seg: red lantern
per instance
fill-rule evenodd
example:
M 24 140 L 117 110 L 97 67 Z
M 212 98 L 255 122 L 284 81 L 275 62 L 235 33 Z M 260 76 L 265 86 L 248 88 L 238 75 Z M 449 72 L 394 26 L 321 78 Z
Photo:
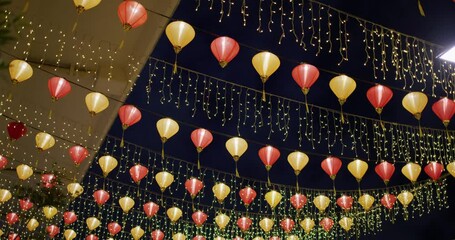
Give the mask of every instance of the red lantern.
M 77 222 L 77 218 L 78 218 L 76 214 L 72 211 L 66 211 L 65 213 L 64 211 L 63 217 L 65 225 L 69 225 L 75 222 L 76 220 Z
M 455 113 L 455 103 L 453 100 L 449 99 L 446 97 L 444 97 L 433 104 L 432 107 L 433 112 L 438 116 L 443 123 L 446 128 L 447 128 L 449 124 L 451 119 Z
M 342 161 L 339 158 L 331 156 L 322 161 L 321 164 L 322 169 L 326 172 L 327 176 L 328 174 L 332 180 L 335 180 L 336 176 L 342 165 Z
M 107 191 L 103 190 L 98 190 L 94 192 L 93 196 L 95 200 L 99 207 L 103 205 L 109 200 L 110 196 L 110 195 Z
M 208 215 L 201 211 L 197 211 L 192 214 L 192 219 L 196 225 L 198 227 L 202 227 L 202 225 L 206 222 Z
M 191 240 L 206 240 L 206 238 L 204 236 L 198 235 L 192 238 L 194 239 Z
M 23 198 L 25 199 L 20 199 L 19 201 L 20 209 L 23 211 L 27 211 L 31 209 L 34 205 L 33 202 L 31 202 L 29 198 Z
M 244 231 L 248 231 L 248 230 L 252 224 L 252 220 L 250 218 L 246 217 L 242 217 L 238 219 L 237 224 L 241 231 L 246 232 Z
M 256 191 L 250 187 L 246 187 L 242 189 L 239 192 L 240 197 L 246 207 L 248 207 L 253 201 L 257 195 Z
M 165 236 L 163 232 L 160 230 L 154 230 L 151 234 L 151 236 L 152 240 L 163 240 Z
M 72 160 L 76 166 L 79 166 L 89 155 L 89 151 L 85 148 L 81 146 L 77 145 L 75 145 L 68 149 L 69 154 Z
M 71 92 L 71 86 L 69 82 L 65 79 L 60 77 L 53 77 L 48 80 L 48 88 L 53 101 L 56 101 L 62 98 Z
M 273 165 L 278 159 L 280 156 L 280 151 L 272 146 L 268 145 L 260 149 L 258 153 L 261 160 L 265 166 L 267 171 L 267 176 L 269 186 L 271 184 L 270 181 L 269 172 Z
M 24 123 L 15 121 L 8 123 L 7 128 L 8 134 L 11 141 L 17 140 L 18 139 L 26 135 L 27 131 L 27 129 Z
M 307 197 L 305 195 L 298 193 L 292 196 L 291 195 L 290 201 L 292 206 L 298 211 L 304 207 L 304 206 L 307 202 Z
M 51 239 L 52 239 L 61 232 L 60 231 L 60 230 L 58 226 L 54 225 L 49 225 L 51 226 L 47 226 L 46 231 Z
M 8 161 L 6 157 L 0 155 L 0 170 L 3 170 L 6 166 L 8 163 Z
M 98 240 L 99 239 L 96 235 L 92 234 L 91 234 L 87 236 L 86 236 L 85 240 Z
M 237 237 L 233 238 L 233 240 L 245 240 L 239 236 L 235 236 Z
M 13 225 L 19 221 L 19 215 L 13 212 L 12 213 L 8 213 L 6 216 L 6 220 L 9 225 Z
M 122 227 L 121 225 L 116 222 L 112 222 L 108 224 L 108 230 L 111 236 L 114 236 L 121 231 Z
M 21 240 L 20 235 L 15 233 L 10 233 L 8 236 L 8 240 Z
M 291 232 L 294 227 L 295 223 L 292 219 L 288 218 L 284 219 L 280 222 L 280 224 L 281 228 L 283 229 L 285 233 L 287 233 Z
M 322 219 L 319 224 L 320 224 L 321 227 L 323 227 L 324 231 L 329 232 L 333 226 L 334 225 L 334 221 L 330 218 L 326 217 Z
M 218 61 L 221 67 L 223 68 L 234 58 L 235 58 L 238 53 L 240 48 L 238 42 L 233 39 L 229 37 L 223 36 L 219 37 L 212 41 L 211 46 L 211 50 L 213 54 Z
M 139 184 L 140 182 L 148 173 L 149 172 L 147 168 L 139 164 L 136 165 L 130 168 L 129 172 L 131 176 L 131 177 L 136 184 Z
M 150 202 L 145 203 L 143 206 L 143 210 L 146 215 L 149 219 L 156 215 L 156 214 L 159 210 L 159 205 L 155 203 L 150 201 Z
M 307 98 L 307 94 L 308 94 L 311 87 L 317 80 L 319 76 L 319 70 L 314 66 L 309 64 L 303 63 L 293 68 L 292 72 L 292 76 L 294 80 L 300 87 L 305 97 L 305 101 L 306 109 L 308 112 Z
M 336 202 L 339 207 L 346 211 L 350 210 L 353 204 L 353 198 L 350 196 L 342 195 L 344 196 L 339 197 Z
M 207 147 L 213 140 L 213 135 L 208 130 L 201 128 L 194 130 L 191 134 L 191 139 L 196 148 L 198 155 L 197 161 L 198 165 L 198 169 L 200 169 L 200 159 L 199 161 L 200 154 L 206 146 Z
M 379 84 L 375 86 L 370 88 L 367 92 L 367 97 L 369 101 L 375 109 L 378 114 L 381 115 L 382 111 L 386 104 L 390 101 L 393 96 L 393 93 L 391 89 L 385 86 Z
M 432 181 L 437 181 L 440 177 L 441 175 L 444 170 L 444 166 L 442 164 L 432 161 L 434 162 L 431 162 L 427 165 L 424 168 L 425 173 L 431 178 L 434 180 Z
M 122 136 L 121 140 L 120 147 L 124 147 L 124 133 L 127 128 L 133 125 L 139 121 L 141 121 L 140 120 L 142 116 L 140 110 L 135 107 L 136 106 L 130 105 L 123 105 L 123 106 L 119 108 L 118 114 L 121 122 L 122 124 Z
M 118 8 L 118 16 L 123 26 L 123 29 L 126 31 L 130 30 L 130 29 L 138 27 L 145 23 L 147 19 L 147 12 L 145 8 L 139 3 L 135 1 L 129 0 L 125 0 L 127 1 L 122 1 Z
M 380 163 L 375 167 L 375 171 L 384 182 L 386 186 L 390 180 L 395 170 L 395 169 L 394 165 L 386 161 L 384 161 Z
M 193 177 L 187 180 L 186 179 L 185 185 L 185 189 L 189 192 L 192 199 L 194 199 L 196 196 L 200 191 L 203 187 L 203 182 L 196 178 Z
M 381 204 L 388 209 L 392 209 L 393 208 L 395 203 L 397 199 L 395 195 L 386 193 L 388 194 L 384 194 L 384 195 L 381 199 Z
M 55 175 L 53 174 L 43 174 L 41 177 L 41 182 L 43 187 L 49 189 L 54 187 L 57 183 L 57 179 Z
M 277 236 L 273 236 L 268 239 L 270 240 L 281 240 L 281 238 Z

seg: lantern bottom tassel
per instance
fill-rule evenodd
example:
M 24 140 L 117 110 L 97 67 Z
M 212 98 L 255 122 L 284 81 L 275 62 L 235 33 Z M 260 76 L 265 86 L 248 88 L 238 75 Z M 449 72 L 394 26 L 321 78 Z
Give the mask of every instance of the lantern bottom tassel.
M 344 124 L 345 122 L 343 111 L 343 107 L 341 104 L 340 109 L 341 109 L 340 112 L 341 119 L 341 123 Z
M 124 146 L 124 131 L 123 129 L 122 134 L 120 145 L 120 148 L 123 148 Z
M 265 86 L 265 82 L 263 82 L 262 95 L 262 101 L 265 102 L 266 100 Z
M 267 180 L 268 186 L 271 186 L 270 176 L 269 175 L 269 171 L 267 171 Z
M 28 11 L 30 2 L 31 1 L 27 0 L 22 11 L 22 13 L 26 13 Z
M 175 57 L 174 66 L 173 64 L 173 69 L 172 73 L 173 75 L 177 73 L 177 67 L 178 69 L 177 63 L 178 59 L 177 61 L 178 57 L 178 56 L 176 53 Z
M 198 170 L 202 169 L 201 168 L 200 161 L 200 153 L 198 150 L 197 164 Z
M 52 110 L 52 106 L 49 111 L 48 118 L 49 120 L 52 119 L 53 111 Z
M 236 177 L 239 178 L 240 178 L 239 171 L 238 173 L 237 161 L 235 161 L 235 167 Z
M 304 94 L 305 102 L 306 111 L 308 114 L 309 110 L 307 99 L 307 94 Z

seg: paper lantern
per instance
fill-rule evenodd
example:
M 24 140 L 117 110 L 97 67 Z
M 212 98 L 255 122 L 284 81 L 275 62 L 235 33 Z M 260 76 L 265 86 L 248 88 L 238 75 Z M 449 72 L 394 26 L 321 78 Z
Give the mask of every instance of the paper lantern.
M 186 236 L 182 233 L 175 233 L 174 235 L 173 233 L 172 240 L 185 240 L 186 238 Z
M 344 123 L 344 119 L 343 108 L 342 108 L 348 97 L 352 94 L 356 87 L 356 82 L 351 78 L 345 75 L 340 75 L 331 79 L 330 83 L 329 81 L 329 86 L 338 99 L 340 105 L 341 113 L 341 122 Z
M 185 189 L 189 192 L 192 199 L 194 199 L 199 192 L 201 191 L 204 186 L 202 181 L 196 178 L 193 177 L 185 181 Z
M 288 235 L 286 238 L 286 240 L 299 240 L 299 237 L 296 235 Z
M 109 233 L 111 236 L 115 236 L 117 234 L 122 230 L 122 226 L 116 222 L 110 222 L 108 225 L 108 229 Z
M 77 233 L 74 230 L 70 229 L 66 229 L 64 232 L 64 234 L 65 240 L 72 240 L 76 238 L 77 237 Z
M 77 221 L 77 217 L 78 218 L 76 214 L 72 211 L 66 211 L 65 213 L 64 211 L 63 217 L 65 225 L 69 225 Z
M 26 135 L 27 131 L 27 129 L 24 123 L 16 121 L 12 121 L 14 122 L 9 122 L 7 126 L 7 130 L 10 140 L 13 141 L 17 140 L 22 137 Z
M 170 186 L 174 180 L 174 176 L 170 173 L 165 171 L 163 171 L 156 174 L 155 179 L 160 188 L 161 192 L 163 192 L 167 189 L 166 188 Z
M 238 53 L 240 49 L 239 44 L 235 40 L 231 38 L 226 36 L 221 36 L 223 37 L 219 37 L 212 41 L 211 46 L 211 50 L 213 54 L 219 63 L 222 68 L 226 67 L 229 62 L 234 58 L 235 58 Z
M 98 92 L 92 92 L 88 94 L 87 94 L 85 98 L 85 102 L 88 110 L 91 115 L 93 116 L 104 110 L 109 106 L 109 102 L 108 98 L 104 95 Z
M 198 154 L 197 157 L 198 169 L 200 169 L 200 154 L 206 146 L 207 147 L 213 140 L 213 135 L 208 130 L 201 128 L 194 130 L 191 134 L 191 139 L 196 148 Z
M 21 240 L 20 235 L 16 233 L 10 233 L 8 236 L 8 240 Z M 1 233 L 3 234 L 3 232 L 1 229 L 0 232 Z
M 374 197 L 368 194 L 363 194 L 363 195 L 359 197 L 358 201 L 361 206 L 362 206 L 365 211 L 369 211 L 374 203 L 375 200 Z
M 196 226 L 197 227 L 202 227 L 202 226 L 205 222 L 207 219 L 208 215 L 203 212 L 199 210 L 192 214 L 192 219 Z
M 402 103 L 403 107 L 409 112 L 418 120 L 419 126 L 419 132 L 421 136 L 422 134 L 420 124 L 421 115 L 428 102 L 428 98 L 424 93 L 420 92 L 412 92 L 410 93 L 409 93 L 403 98 Z
M 6 221 L 9 225 L 13 225 L 19 221 L 19 215 L 17 213 L 11 212 L 7 214 L 6 215 Z
M 319 224 L 324 230 L 324 231 L 329 232 L 332 228 L 334 224 L 334 221 L 330 218 L 326 217 L 322 219 Z
M 165 236 L 163 232 L 160 230 L 153 230 L 151 234 L 152 240 L 163 240 Z
M 55 141 L 54 137 L 49 134 L 44 132 L 39 132 L 41 133 L 36 134 L 35 139 L 36 144 L 36 148 L 41 151 L 44 151 L 49 149 L 55 145 Z
M 87 227 L 89 230 L 90 231 L 92 231 L 100 226 L 101 223 L 100 220 L 95 217 L 90 217 L 86 219 L 86 223 Z
M 341 227 L 347 232 L 352 228 L 353 224 L 353 219 L 349 217 L 343 217 L 338 221 L 340 222 L 338 222 Z
M 339 158 L 335 157 L 328 157 L 321 162 L 321 167 L 332 180 L 335 180 L 336 176 L 342 165 L 342 161 Z
M 265 84 L 266 82 L 273 73 L 278 69 L 280 65 L 280 61 L 278 57 L 274 54 L 269 52 L 261 52 L 257 54 L 252 58 L 252 63 L 255 69 L 259 75 L 262 82 L 263 89 L 262 92 L 262 101 L 266 101 L 265 88 Z
M 371 104 L 375 109 L 377 113 L 381 116 L 383 109 L 391 99 L 393 97 L 393 93 L 391 89 L 385 86 L 379 84 L 377 85 L 372 87 L 368 90 L 366 94 L 368 99 Z
M 339 207 L 346 211 L 350 210 L 352 208 L 353 202 L 353 198 L 351 196 L 343 195 L 342 196 L 338 198 L 336 202 Z
M 261 219 L 259 223 L 260 228 L 266 233 L 267 233 L 271 231 L 274 225 L 274 220 L 273 220 L 269 218 L 265 217 Z
M 126 196 L 119 199 L 119 204 L 124 213 L 126 214 L 134 207 L 135 203 L 135 201 L 131 198 L 127 196 Z
M 50 206 L 44 206 L 42 210 L 44 215 L 46 218 L 47 219 L 51 219 L 58 213 L 58 209 L 56 207 Z
M 295 223 L 292 219 L 288 218 L 284 219 L 280 222 L 281 229 L 282 228 L 286 234 L 290 233 L 294 227 Z
M 204 236 L 200 235 L 196 235 L 196 236 L 191 239 L 194 240 L 206 240 L 206 238 Z
M 401 170 L 403 175 L 411 181 L 411 183 L 415 183 L 417 180 L 420 174 L 421 170 L 421 166 L 415 163 L 410 162 L 403 166 L 402 170 Z
M 16 166 L 16 171 L 17 175 L 20 180 L 25 180 L 29 178 L 29 177 L 33 175 L 33 171 L 32 168 L 27 165 L 23 164 Z
M 156 124 L 156 127 L 161 139 L 162 145 L 162 149 L 161 156 L 162 154 L 162 159 L 164 159 L 164 145 L 168 139 L 169 139 L 176 134 L 179 130 L 179 126 L 177 122 L 170 118 L 163 118 L 159 120 L 158 120 Z
M 87 236 L 86 236 L 85 240 L 98 240 L 99 239 L 96 235 L 92 234 L 91 234 Z
M 292 76 L 294 80 L 299 86 L 301 89 L 304 95 L 305 99 L 305 104 L 307 112 L 309 111 L 307 103 L 307 94 L 308 94 L 311 87 L 317 80 L 319 76 L 319 71 L 315 66 L 305 63 L 303 63 L 293 68 L 292 72 Z
M 267 177 L 268 185 L 271 185 L 269 174 L 270 170 L 277 160 L 279 159 L 280 155 L 280 151 L 276 148 L 272 146 L 268 145 L 269 146 L 262 147 L 258 152 L 258 154 L 265 167 L 267 171 Z
M 76 7 L 78 13 L 82 13 L 83 11 L 88 10 L 92 8 L 97 6 L 101 1 L 102 0 L 73 0 Z
M 9 71 L 12 83 L 15 84 L 22 82 L 31 78 L 33 74 L 33 70 L 31 66 L 26 61 L 15 59 L 17 60 L 12 60 L 9 64 Z
M 328 207 L 330 203 L 330 199 L 324 195 L 318 195 L 318 196 L 314 198 L 313 203 L 320 212 L 324 212 L 327 207 Z
M 168 24 L 165 30 L 165 33 L 168 39 L 172 45 L 175 53 L 175 61 L 173 71 L 174 75 L 177 71 L 177 57 L 181 50 L 193 40 L 195 36 L 195 32 L 192 26 L 189 24 L 185 22 L 181 21 L 175 21 Z
M 291 196 L 290 201 L 292 206 L 298 211 L 300 211 L 300 209 L 302 209 L 307 202 L 307 197 L 305 195 L 298 193 Z
M 455 177 L 455 161 L 452 162 L 448 164 L 447 164 L 446 168 L 449 173 L 454 177 Z
M 224 240 L 226 239 L 220 236 L 218 236 L 213 239 L 215 240 Z
M 381 199 L 381 204 L 389 210 L 393 208 L 397 198 L 396 199 L 395 195 L 386 193 L 386 195 L 385 193 Z
M 237 163 L 240 157 L 245 153 L 248 148 L 248 144 L 243 138 L 237 137 L 233 137 L 228 140 L 225 145 L 227 150 L 233 158 L 235 162 L 236 176 L 240 177 L 237 166 Z
M 218 214 L 215 218 L 215 222 L 219 229 L 222 230 L 227 226 L 230 220 L 230 217 L 225 214 L 221 213 L 222 214 Z
M 145 231 L 139 226 L 135 226 L 137 227 L 132 228 L 130 232 L 134 240 L 139 240 L 145 233 Z
M 290 153 L 287 158 L 289 163 L 293 169 L 296 176 L 296 187 L 298 190 L 299 186 L 298 181 L 298 177 L 302 169 L 307 165 L 309 161 L 309 157 L 304 153 L 299 151 L 295 151 L 291 153 Z
M 19 202 L 20 209 L 23 211 L 27 211 L 31 209 L 34 205 L 34 203 L 28 198 L 23 198 L 25 199 L 20 199 Z
M 47 226 L 46 231 L 51 239 L 52 239 L 57 235 L 60 233 L 60 228 L 58 226 L 54 225 L 49 225 L 51 226 Z
M 214 185 L 212 189 L 214 195 L 220 204 L 224 201 L 225 198 L 229 195 L 230 191 L 230 187 L 223 183 L 218 183 Z
M 76 166 L 79 166 L 89 155 L 89 151 L 85 148 L 81 146 L 77 145 L 76 146 L 72 146 L 72 147 L 68 149 L 69 154 L 73 162 Z
M 136 184 L 139 184 L 140 182 L 148 173 L 149 172 L 147 168 L 139 164 L 136 164 L 136 165 L 130 168 L 129 172 L 131 177 Z
M 253 201 L 257 195 L 256 191 L 250 187 L 245 187 L 239 191 L 239 195 L 245 206 L 248 207 Z
M 50 93 L 51 97 L 53 101 L 57 101 L 65 96 L 70 93 L 71 89 L 71 85 L 66 79 L 59 77 L 51 77 L 48 81 L 48 89 Z
M 0 170 L 3 170 L 6 166 L 8 163 L 8 162 L 7 158 L 1 155 L 0 156 Z
M 449 99 L 446 97 L 444 97 L 433 104 L 432 107 L 433 112 L 435 113 L 442 122 L 447 129 L 451 119 L 455 113 L 455 103 L 453 100 Z
M 147 18 L 147 10 L 139 3 L 135 1 L 131 0 L 126 0 L 128 1 L 122 1 L 118 7 L 118 9 L 117 13 L 124 30 L 127 31 L 133 28 L 136 28 L 142 25 L 146 22 Z
M 355 177 L 358 182 L 360 182 L 368 169 L 368 164 L 364 161 L 357 159 L 355 159 L 348 164 L 348 169 L 351 174 Z
M 140 110 L 134 106 L 132 105 L 124 105 L 119 108 L 118 114 L 122 125 L 122 136 L 121 140 L 120 147 L 124 147 L 124 133 L 127 128 L 135 124 L 140 120 L 142 116 Z
M 177 222 L 182 216 L 183 213 L 181 209 L 177 207 L 170 207 L 166 212 L 166 213 L 168 217 L 171 221 L 173 224 Z
M 0 189 L 0 205 L 10 200 L 12 196 L 11 192 L 9 190 L 5 189 Z
M 57 183 L 57 178 L 54 174 L 48 173 L 46 173 L 41 175 L 41 186 L 49 189 L 55 187 L 55 186 Z
M 70 196 L 74 198 L 76 198 L 82 194 L 84 190 L 84 188 L 78 183 L 69 183 L 67 186 L 67 190 Z
M 106 178 L 109 173 L 118 166 L 118 162 L 114 157 L 107 155 L 106 155 L 99 158 L 98 163 L 103 173 L 104 178 Z
M 375 167 L 375 172 L 379 175 L 384 182 L 386 186 L 390 180 L 395 170 L 395 166 L 393 164 L 386 162 L 388 161 L 384 161 L 380 163 Z
M 106 191 L 101 189 L 96 191 L 93 194 L 93 196 L 98 206 L 102 206 L 103 205 L 109 200 L 110 196 L 110 194 Z
M 405 208 L 410 204 L 413 199 L 414 195 L 411 192 L 407 191 L 402 191 L 397 197 L 399 201 Z
M 252 224 L 252 220 L 250 218 L 246 217 L 242 217 L 238 219 L 237 224 L 237 225 L 242 232 L 244 232 L 248 231 L 250 227 Z
M 143 210 L 146 215 L 149 219 L 156 215 L 159 210 L 159 205 L 155 203 L 150 201 L 150 202 L 145 203 L 143 206 Z
M 424 168 L 425 173 L 434 181 L 440 180 L 439 179 L 441 175 L 444 170 L 444 166 L 441 164 L 434 161 L 431 162 L 427 164 Z
M 273 210 L 280 202 L 282 198 L 282 196 L 278 191 L 272 190 L 265 194 L 265 198 L 267 202 L 271 208 Z

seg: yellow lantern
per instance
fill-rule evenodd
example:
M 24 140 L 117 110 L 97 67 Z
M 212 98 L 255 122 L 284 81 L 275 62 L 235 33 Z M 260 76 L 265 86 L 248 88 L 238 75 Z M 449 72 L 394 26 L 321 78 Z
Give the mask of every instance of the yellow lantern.
M 134 240 L 139 240 L 145 233 L 145 231 L 139 226 L 135 226 L 137 227 L 132 228 L 130 232 Z
M 31 232 L 35 231 L 38 226 L 39 226 L 39 222 L 34 218 L 31 218 L 27 223 L 26 228 L 27 226 L 27 230 Z
M 347 233 L 351 228 L 353 224 L 353 219 L 349 217 L 344 217 L 340 219 L 339 224 Z
M 374 197 L 368 194 L 363 194 L 358 200 L 359 204 L 362 206 L 365 211 L 369 211 L 374 203 L 375 200 Z
M 11 61 L 9 65 L 9 74 L 10 72 L 11 81 L 15 84 L 22 82 L 31 78 L 33 74 L 33 70 L 31 66 L 25 61 L 16 59 L 16 60 Z
M 223 183 L 217 183 L 217 184 L 213 186 L 212 190 L 214 195 L 217 199 L 219 203 L 222 203 L 227 196 L 229 195 L 230 191 L 230 187 Z
M 52 206 L 45 206 L 44 208 L 43 206 L 43 210 L 42 208 L 44 214 L 47 219 L 51 219 L 58 213 L 58 209 Z
M 177 234 L 173 234 L 172 239 L 173 240 L 185 240 L 186 238 L 186 236 L 182 233 L 175 233 Z
M 410 162 L 403 166 L 402 170 L 401 170 L 403 175 L 411 181 L 411 183 L 415 183 L 417 180 L 419 176 L 421 171 L 421 167 L 420 165 L 415 163 Z
M 67 190 L 70 196 L 74 198 L 76 198 L 82 194 L 84 190 L 84 188 L 78 183 L 71 183 L 67 185 Z
M 36 134 L 35 140 L 36 142 L 36 146 L 38 150 L 44 151 L 54 146 L 55 144 L 55 139 L 50 134 L 43 132 L 39 132 L 41 133 Z
M 271 208 L 273 210 L 280 202 L 282 198 L 282 195 L 278 192 L 274 190 L 271 190 L 265 194 L 265 198 L 267 202 Z
M 259 236 L 252 239 L 255 240 L 263 240 L 265 239 Z
M 413 115 L 417 120 L 421 120 L 421 114 L 423 111 L 428 102 L 428 98 L 427 97 L 424 93 L 420 92 L 412 92 L 405 95 L 405 96 L 402 101 L 402 103 L 403 107 Z
M 274 225 L 274 221 L 271 219 L 266 217 L 261 220 L 260 219 L 259 225 L 264 232 L 267 233 L 272 229 Z
M 215 222 L 221 231 L 222 230 L 228 225 L 228 224 L 230 220 L 230 217 L 225 214 L 221 214 L 223 213 L 219 214 L 215 217 Z
M 64 234 L 65 240 L 71 240 L 75 239 L 77 235 L 75 231 L 71 229 L 66 229 L 64 232 Z
M 118 162 L 114 157 L 107 155 L 100 158 L 99 157 L 98 163 L 103 173 L 103 176 L 106 178 L 109 173 L 118 166 Z
M 0 237 L 4 235 L 4 233 L 2 229 L 0 229 Z
M 218 236 L 213 239 L 215 240 L 224 240 L 226 239 L 220 236 Z
M 298 181 L 298 177 L 302 169 L 307 165 L 309 161 L 309 157 L 304 153 L 299 151 L 295 151 L 291 153 L 290 153 L 287 158 L 289 163 L 293 169 L 296 176 L 296 186 L 297 190 L 299 188 Z
M 20 180 L 25 180 L 29 178 L 29 177 L 33 175 L 33 171 L 32 168 L 27 165 L 23 164 L 22 164 L 16 167 L 16 169 L 17 175 Z
M 233 137 L 228 140 L 227 140 L 225 144 L 226 148 L 230 154 L 233 158 L 235 162 L 236 176 L 240 177 L 237 167 L 237 163 L 239 159 L 246 151 L 248 147 L 248 143 L 242 138 L 238 137 Z
M 310 218 L 306 218 L 299 222 L 300 225 L 304 230 L 306 234 L 309 234 L 313 228 L 314 228 L 315 224 L 314 220 Z
M 6 189 L 0 189 L 0 204 L 2 204 L 8 201 L 12 198 L 12 195 L 10 191 Z
M 85 98 L 85 102 L 88 110 L 91 115 L 93 116 L 104 110 L 109 106 L 109 102 L 108 98 L 104 95 L 98 92 L 92 92 L 88 94 L 87 94 Z
M 295 235 L 290 235 L 286 237 L 286 240 L 299 240 L 299 237 Z
M 86 219 L 86 224 L 89 230 L 92 231 L 100 226 L 101 223 L 100 220 L 95 217 L 90 217 Z
M 161 156 L 162 154 L 162 159 L 164 159 L 164 145 L 166 141 L 176 134 L 179 130 L 179 126 L 177 122 L 170 118 L 163 118 L 159 120 L 158 120 L 156 124 L 156 127 L 160 136 L 162 144 L 162 149 Z
M 163 171 L 156 174 L 155 179 L 158 184 L 162 193 L 163 192 L 167 189 L 166 188 L 170 186 L 174 180 L 174 176 L 170 173 L 165 171 Z
M 171 220 L 172 224 L 176 223 L 182 216 L 183 213 L 181 209 L 177 207 L 170 207 L 166 212 L 167 215 L 170 220 Z
M 86 10 L 90 9 L 97 6 L 101 1 L 102 0 L 73 0 L 76 7 L 78 13 L 81 13 Z
M 402 191 L 397 197 L 400 203 L 405 207 L 406 207 L 410 204 L 413 199 L 414 195 L 411 192 L 407 191 Z
M 313 202 L 316 207 L 320 212 L 324 212 L 327 207 L 328 207 L 330 203 L 330 199 L 324 195 L 318 195 L 313 201 Z
M 172 45 L 175 53 L 175 62 L 173 70 L 174 75 L 177 71 L 177 57 L 181 50 L 193 40 L 195 36 L 195 32 L 192 26 L 189 24 L 185 22 L 181 21 L 175 21 L 170 23 L 169 23 L 166 28 L 165 32 L 168 39 Z
M 354 160 L 348 164 L 348 169 L 351 174 L 355 177 L 358 182 L 360 182 L 365 174 L 368 168 L 368 164 L 364 161 L 357 159 Z
M 278 57 L 274 54 L 269 52 L 264 51 L 257 54 L 252 58 L 252 63 L 255 69 L 260 76 L 262 83 L 263 87 L 262 94 L 262 101 L 266 101 L 265 90 L 265 84 L 269 77 L 278 69 L 280 65 L 280 61 Z
M 135 201 L 131 198 L 127 196 L 126 196 L 119 199 L 119 204 L 125 214 L 129 212 L 133 207 L 135 203 Z
M 342 106 L 346 101 L 348 97 L 352 94 L 356 87 L 356 83 L 355 80 L 345 75 L 340 75 L 331 79 L 329 83 L 330 88 L 337 97 L 340 105 L 341 111 L 341 119 L 342 123 L 344 123 L 344 119 L 343 110 Z
M 455 176 L 455 161 L 454 161 L 450 163 L 449 163 L 446 168 L 447 168 L 447 170 L 454 178 Z

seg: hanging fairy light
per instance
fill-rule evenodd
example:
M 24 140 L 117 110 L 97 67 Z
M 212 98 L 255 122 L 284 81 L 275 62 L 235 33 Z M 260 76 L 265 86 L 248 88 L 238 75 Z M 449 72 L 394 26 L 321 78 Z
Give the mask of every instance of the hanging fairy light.
M 420 92 L 412 92 L 407 94 L 406 94 L 404 98 L 402 100 L 402 104 L 405 109 L 409 112 L 418 120 L 419 130 L 419 135 L 422 136 L 422 130 L 421 132 L 420 122 L 422 114 L 423 111 L 427 104 L 428 100 L 428 98 L 424 93 Z
M 163 119 L 158 120 L 156 124 L 156 127 L 161 139 L 162 145 L 162 150 L 161 152 L 162 160 L 164 160 L 164 145 L 167 141 L 169 139 L 173 136 L 179 131 L 179 127 L 178 123 L 174 120 L 170 118 L 161 118 Z
M 236 177 L 240 177 L 237 166 L 237 163 L 241 156 L 245 153 L 248 148 L 248 144 L 243 138 L 237 137 L 233 137 L 226 141 L 225 147 L 233 158 L 235 163 L 235 167 Z
M 265 88 L 265 84 L 271 75 L 278 69 L 280 65 L 280 61 L 278 57 L 274 54 L 273 53 L 264 51 L 257 54 L 252 58 L 252 63 L 255 69 L 259 75 L 262 83 L 262 101 L 266 101 Z
M 293 169 L 296 176 L 296 187 L 297 191 L 299 189 L 299 185 L 298 181 L 299 179 L 299 175 L 303 168 L 307 165 L 309 161 L 309 156 L 304 153 L 299 151 L 295 151 L 291 153 L 290 153 L 287 158 L 289 163 Z
M 310 64 L 304 63 L 303 63 L 293 68 L 292 72 L 292 76 L 294 80 L 299 86 L 304 95 L 305 99 L 305 103 L 306 111 L 309 112 L 309 110 L 307 100 L 307 96 L 311 87 L 317 80 L 319 76 L 319 70 L 314 66 Z
M 166 28 L 165 32 L 168 39 L 172 45 L 175 53 L 175 60 L 173 70 L 173 74 L 177 73 L 177 57 L 178 55 L 186 45 L 187 45 L 193 40 L 195 36 L 195 32 L 192 26 L 189 24 L 185 22 L 181 21 L 176 21 L 169 23 Z
M 356 87 L 356 83 L 355 80 L 345 75 L 341 75 L 339 76 L 333 77 L 329 83 L 330 88 L 337 97 L 340 105 L 341 124 L 342 122 L 344 125 L 344 121 L 343 106 L 349 96 L 352 94 Z
M 208 130 L 201 128 L 194 130 L 191 134 L 191 139 L 196 148 L 197 152 L 197 165 L 199 170 L 200 168 L 200 154 L 206 146 L 207 147 L 213 140 L 213 135 Z
M 119 108 L 118 113 L 120 120 L 122 124 L 122 136 L 121 140 L 120 147 L 124 147 L 124 132 L 131 126 L 135 124 L 141 120 L 142 116 L 142 115 L 139 109 L 132 105 L 124 105 Z

